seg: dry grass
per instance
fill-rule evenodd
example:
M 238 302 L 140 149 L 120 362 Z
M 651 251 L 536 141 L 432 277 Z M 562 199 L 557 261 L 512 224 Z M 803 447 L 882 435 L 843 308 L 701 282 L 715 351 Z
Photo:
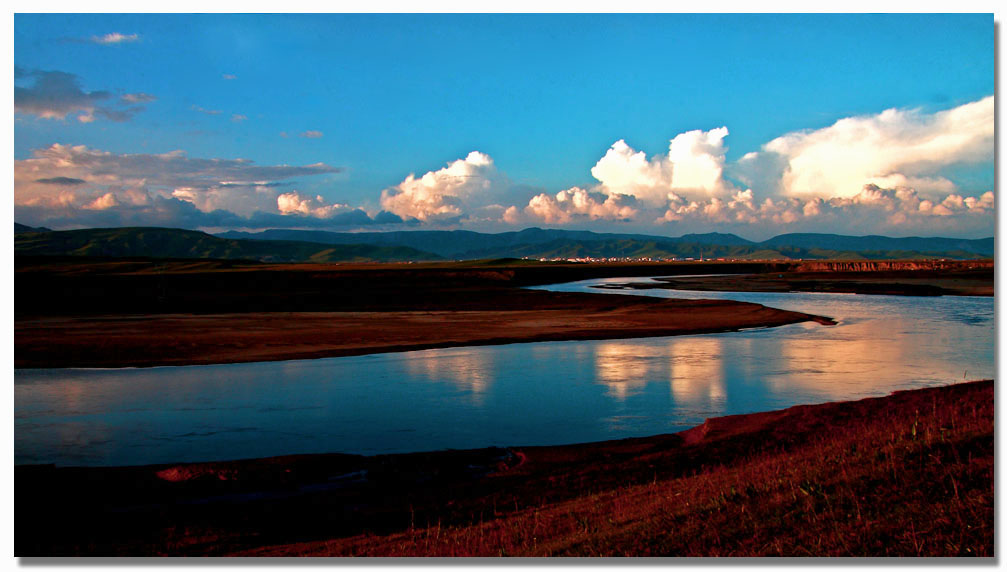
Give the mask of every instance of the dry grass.
M 695 474 L 581 496 L 575 499 L 531 507 L 490 520 L 459 526 L 443 526 L 437 523 L 386 536 L 363 536 L 264 549 L 258 554 L 369 556 L 993 556 L 993 489 L 992 384 L 987 392 L 976 394 L 929 394 L 930 404 L 915 399 L 911 410 L 900 406 L 878 416 L 843 423 L 797 447 L 763 451 Z

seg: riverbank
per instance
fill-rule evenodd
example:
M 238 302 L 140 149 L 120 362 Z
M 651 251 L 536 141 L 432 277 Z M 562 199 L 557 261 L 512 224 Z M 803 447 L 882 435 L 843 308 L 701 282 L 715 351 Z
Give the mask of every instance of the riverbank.
M 19 258 L 15 259 L 15 367 L 111 367 L 200 364 L 303 359 L 458 346 L 543 341 L 628 338 L 731 331 L 743 328 L 776 326 L 808 320 L 830 323 L 828 318 L 727 301 L 681 301 L 531 290 L 522 287 L 600 277 L 723 274 L 711 277 L 673 277 L 654 284 L 630 284 L 632 288 L 670 287 L 702 290 L 811 291 L 913 294 L 993 294 L 992 261 L 824 262 L 708 262 L 580 264 L 513 260 L 418 264 L 268 264 L 234 261 Z
M 319 358 L 449 347 L 566 340 L 615 339 L 733 331 L 745 328 L 778 326 L 805 321 L 833 324 L 828 318 L 735 301 L 697 300 L 658 300 L 642 297 L 532 292 L 523 295 L 531 307 L 523 310 L 484 310 L 388 312 L 276 312 L 221 314 L 163 314 L 144 316 L 47 317 L 15 321 L 15 367 L 132 367 L 248 362 Z
M 686 432 L 647 438 L 553 447 L 521 447 L 381 456 L 315 455 L 225 462 L 114 468 L 15 467 L 15 553 L 20 556 L 88 555 L 449 556 L 617 556 L 993 556 L 993 382 L 985 381 L 900 392 L 883 397 L 712 419 Z
M 973 267 L 954 267 L 943 270 L 924 269 L 920 270 L 878 270 L 856 271 L 845 269 L 855 264 L 836 264 L 837 270 L 828 270 L 826 263 L 807 264 L 794 270 L 736 275 L 667 277 L 656 278 L 654 282 L 640 283 L 629 282 L 622 286 L 606 286 L 610 288 L 622 287 L 636 290 L 653 289 L 671 289 L 701 291 L 747 292 L 809 292 L 850 293 L 874 295 L 929 296 L 953 295 L 966 296 L 994 296 L 993 263 L 975 262 Z

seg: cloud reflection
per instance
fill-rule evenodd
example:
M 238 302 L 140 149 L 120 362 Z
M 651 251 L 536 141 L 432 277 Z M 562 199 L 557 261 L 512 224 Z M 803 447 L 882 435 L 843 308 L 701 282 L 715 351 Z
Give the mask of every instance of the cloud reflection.
M 596 380 L 607 387 L 607 395 L 620 401 L 625 401 L 627 397 L 636 394 L 651 381 L 663 377 L 662 372 L 658 371 L 665 353 L 662 348 L 628 342 L 600 343 L 595 352 L 595 360 Z
M 481 348 L 461 348 L 456 350 L 426 351 L 413 353 L 404 363 L 410 376 L 424 378 L 433 382 L 447 382 L 467 395 L 475 406 L 484 404 L 486 396 L 494 382 L 494 364 L 489 352 L 478 351 Z
M 670 386 L 675 403 L 680 405 L 709 407 L 711 404 L 723 402 L 726 397 L 725 381 L 723 371 L 723 361 L 725 356 L 724 339 L 705 336 L 691 336 L 672 340 L 668 347 L 671 359 Z

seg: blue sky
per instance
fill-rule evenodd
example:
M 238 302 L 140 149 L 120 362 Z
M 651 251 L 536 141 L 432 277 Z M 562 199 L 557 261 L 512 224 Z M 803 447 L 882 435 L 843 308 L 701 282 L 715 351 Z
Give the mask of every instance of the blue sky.
M 15 102 L 15 218 L 62 227 L 151 223 L 206 228 L 276 226 L 348 229 L 364 219 L 345 216 L 360 209 L 374 228 L 417 227 L 498 230 L 535 225 L 678 234 L 702 229 L 732 231 L 749 238 L 823 226 L 837 232 L 906 235 L 933 228 L 951 236 L 989 236 L 993 227 L 992 98 L 994 73 L 993 16 L 975 15 L 19 15 L 14 22 Z M 165 156 L 179 150 L 186 159 L 250 160 L 260 167 L 323 165 L 327 168 L 254 173 L 264 179 L 222 186 L 204 166 Z M 813 163 L 829 153 L 850 156 L 843 172 L 863 173 L 846 181 Z M 874 152 L 866 140 L 892 156 L 875 162 Z M 816 177 L 834 178 L 836 184 L 808 185 Z M 878 193 L 862 196 L 862 185 L 873 185 Z M 241 178 L 240 162 L 227 175 Z

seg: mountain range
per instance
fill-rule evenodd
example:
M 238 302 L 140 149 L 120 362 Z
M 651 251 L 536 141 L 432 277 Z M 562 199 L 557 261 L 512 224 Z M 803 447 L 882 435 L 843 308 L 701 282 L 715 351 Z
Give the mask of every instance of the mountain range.
M 68 231 L 19 231 L 15 227 L 15 254 L 31 256 L 149 257 L 154 258 L 242 259 L 268 262 L 397 262 L 419 260 L 441 260 L 440 256 L 408 247 L 395 245 L 349 244 L 336 245 L 286 240 L 237 240 L 217 237 L 203 232 L 179 229 L 146 227 L 72 230 Z
M 479 259 L 508 257 L 555 258 L 601 257 L 658 258 L 735 258 L 872 259 L 945 257 L 966 259 L 992 257 L 994 253 L 994 237 L 978 239 L 912 237 L 896 238 L 881 236 L 852 236 L 804 233 L 783 234 L 761 242 L 750 241 L 733 234 L 718 233 L 688 234 L 675 238 L 649 235 L 601 233 L 552 229 L 529 228 L 521 231 L 491 234 L 460 230 L 448 231 L 414 231 L 349 233 L 276 229 L 255 233 L 228 231 L 217 236 L 236 239 L 269 240 L 298 240 L 331 244 L 363 244 L 406 245 L 450 259 Z
M 274 262 L 384 262 L 521 258 L 572 259 L 576 258 L 693 259 L 840 259 L 855 260 L 933 258 L 991 258 L 994 253 L 994 238 L 966 239 L 935 237 L 852 236 L 804 233 L 780 235 L 761 242 L 750 241 L 736 235 L 720 233 L 690 234 L 679 237 L 605 233 L 536 228 L 493 234 L 459 230 L 445 231 L 345 232 L 275 229 L 254 233 L 230 231 L 214 235 L 192 230 L 144 227 L 55 231 L 15 224 L 15 255 L 247 259 Z

